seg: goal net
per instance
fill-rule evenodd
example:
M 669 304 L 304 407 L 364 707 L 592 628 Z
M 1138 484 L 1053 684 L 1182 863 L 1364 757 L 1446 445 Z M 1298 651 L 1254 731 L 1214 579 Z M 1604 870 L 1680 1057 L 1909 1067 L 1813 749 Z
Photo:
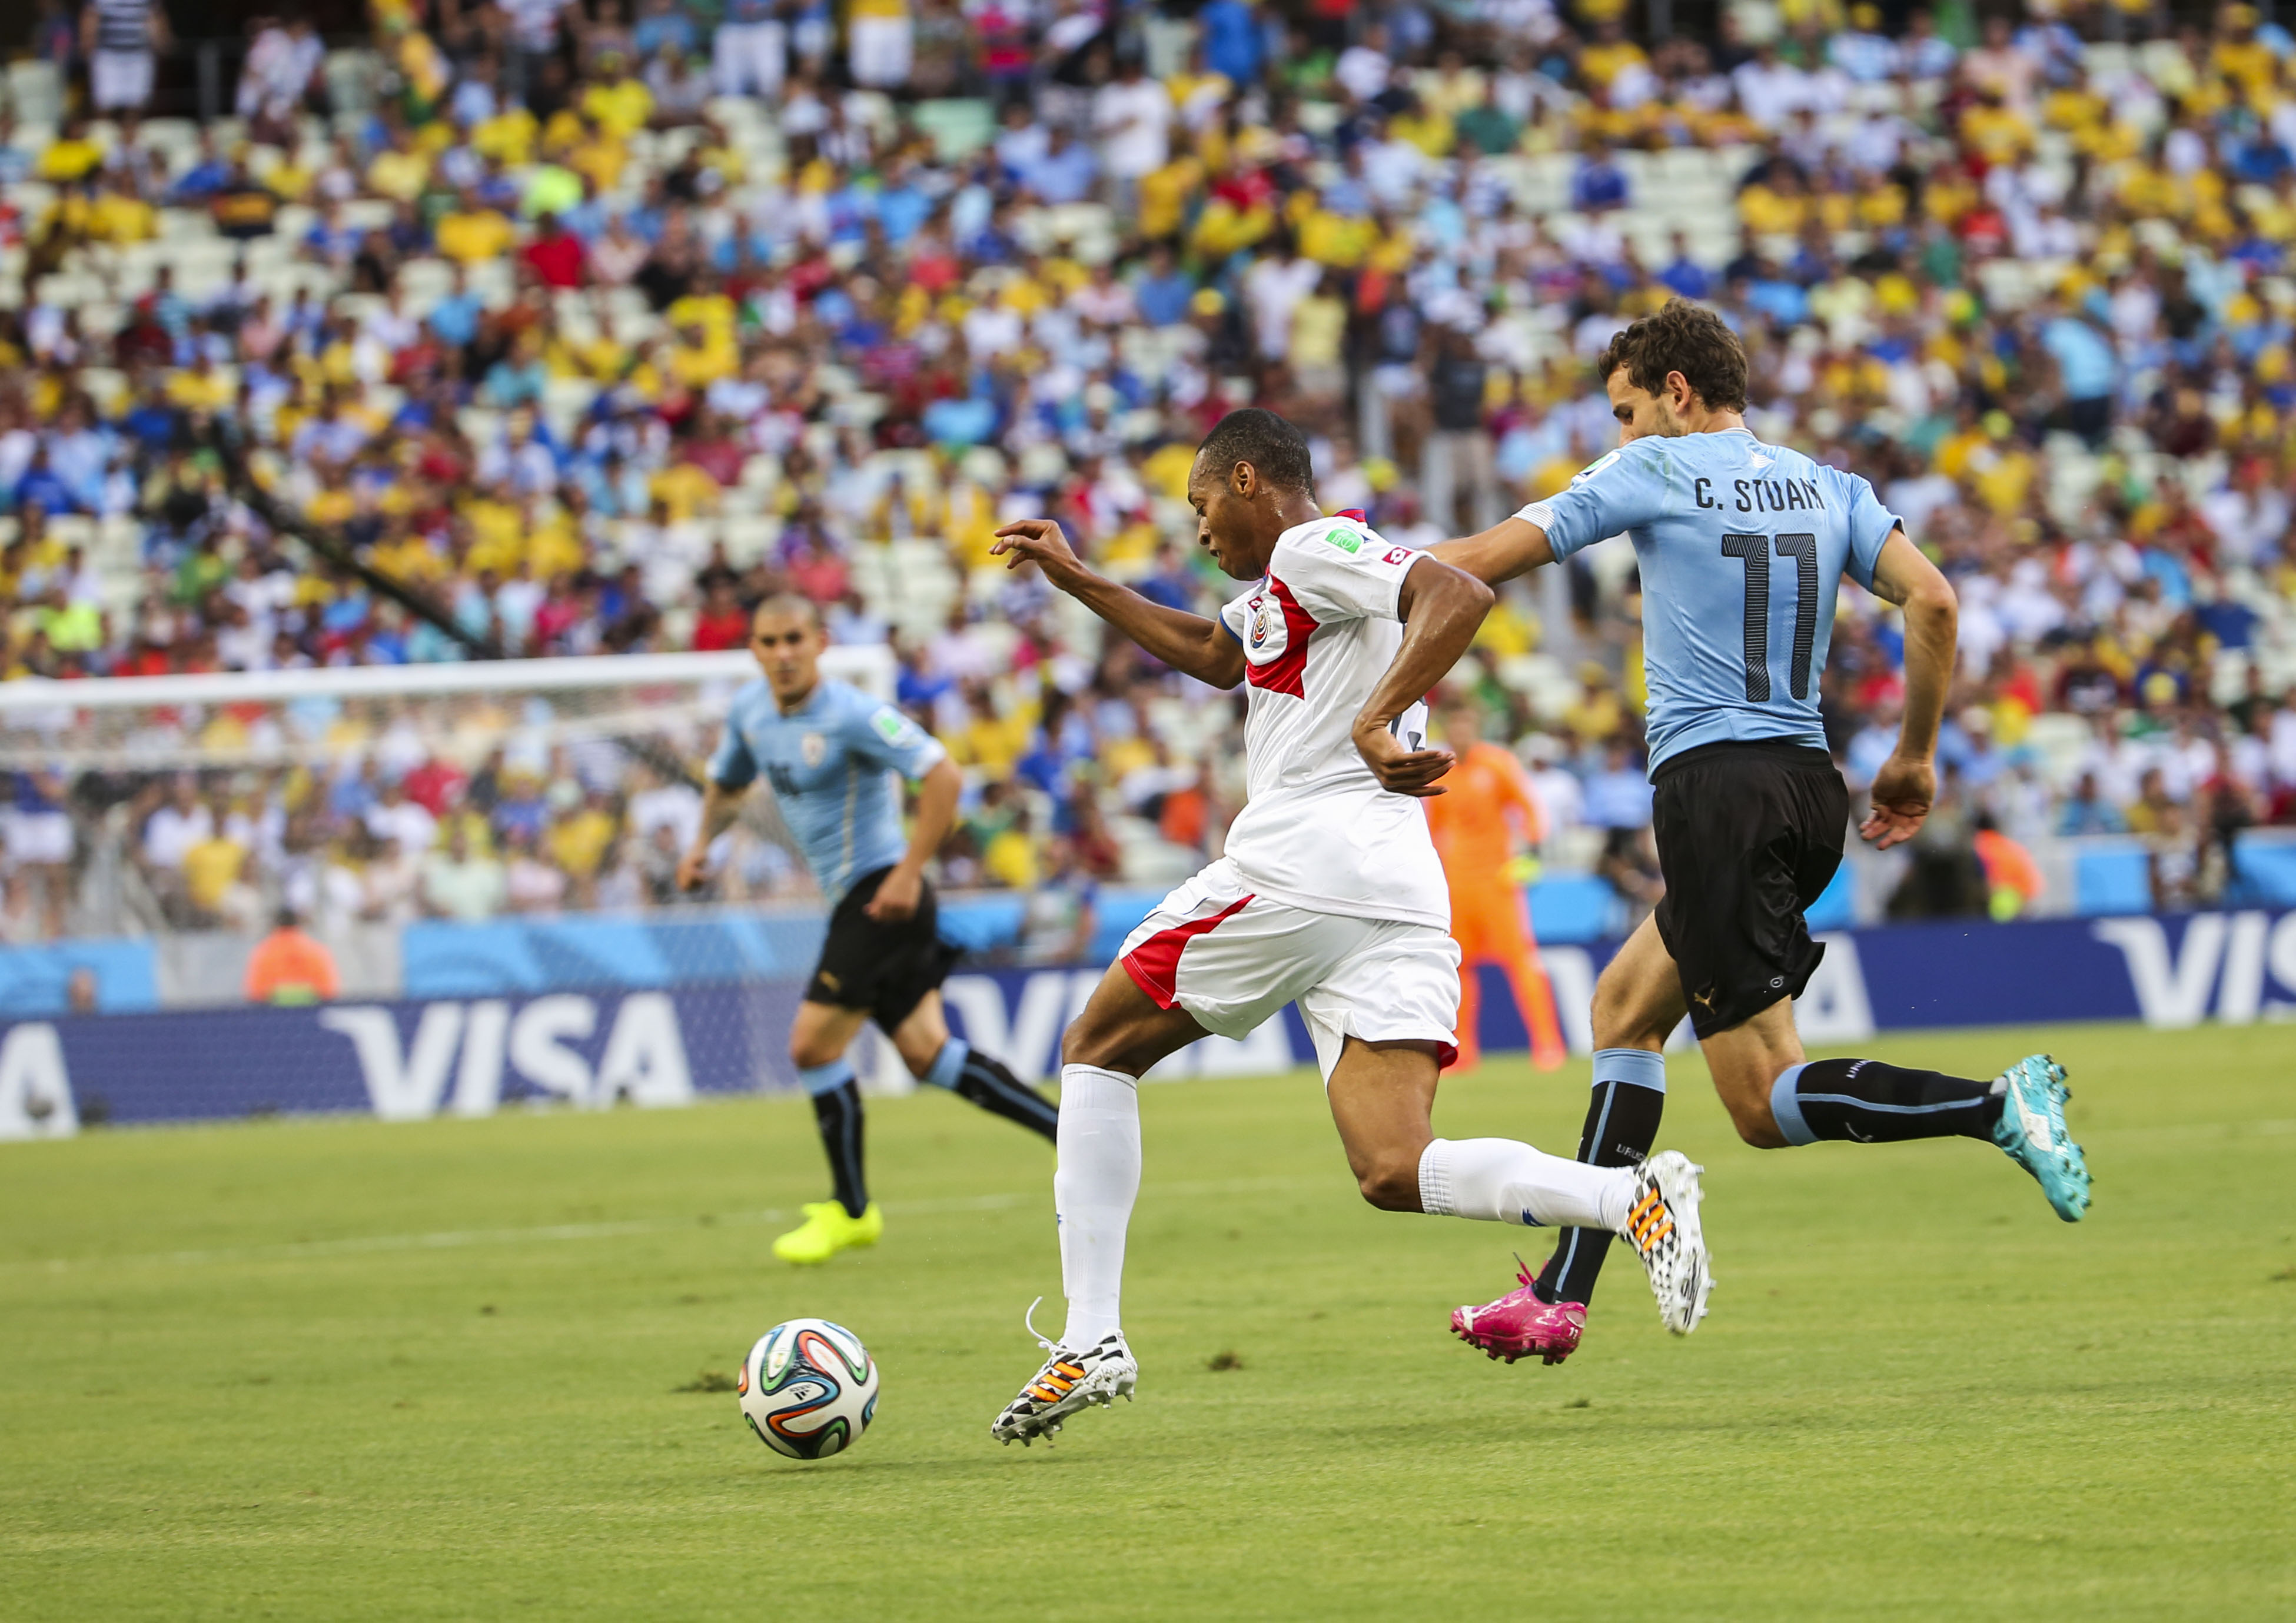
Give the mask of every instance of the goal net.
M 53 1070 L 74 1119 L 166 1119 L 315 1109 L 371 1110 L 390 1117 L 484 1112 L 520 1101 L 670 1102 L 703 1093 L 793 1086 L 785 1034 L 824 929 L 820 898 L 767 795 L 750 796 L 741 822 L 717 843 L 709 884 L 697 896 L 676 886 L 676 862 L 700 827 L 701 777 L 732 696 L 756 668 L 738 652 L 214 674 L 0 685 L 0 761 L 13 788 L 0 813 L 8 860 L 0 913 L 20 953 L 4 954 L 0 1068 L 21 1081 Z M 895 662 L 885 647 L 830 649 L 824 673 L 890 698 Z M 280 946 L 290 926 L 324 955 L 325 971 Z M 859 1061 L 897 1086 L 898 1064 L 865 1044 Z
M 136 778 L 160 774 L 291 766 L 332 769 L 369 762 L 402 772 L 427 759 L 472 768 L 504 748 L 538 758 L 561 747 L 584 750 L 603 766 L 602 750 L 638 760 L 667 751 L 697 770 L 735 689 L 757 674 L 750 656 L 735 652 L 234 672 L 64 682 L 23 679 L 0 687 L 0 764 L 8 769 Z M 889 649 L 869 646 L 827 649 L 823 672 L 890 698 L 894 664 Z

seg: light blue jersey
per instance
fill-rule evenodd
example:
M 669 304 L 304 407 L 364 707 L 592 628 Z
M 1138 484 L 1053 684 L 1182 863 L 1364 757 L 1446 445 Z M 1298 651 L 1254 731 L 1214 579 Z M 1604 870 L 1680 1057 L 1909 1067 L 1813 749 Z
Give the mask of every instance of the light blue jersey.
M 767 684 L 760 679 L 743 685 L 732 701 L 722 740 L 708 767 L 710 780 L 729 789 L 746 788 L 762 771 L 828 903 L 832 908 L 857 879 L 898 862 L 908 845 L 902 826 L 902 799 L 895 774 L 914 781 L 945 758 L 941 745 L 900 711 L 844 683 L 823 679 L 797 712 L 783 714 Z
M 1636 439 L 1592 463 L 1561 494 L 1522 509 L 1519 516 L 1544 529 L 1558 559 L 1622 531 L 1632 537 L 1642 579 L 1650 769 L 1681 751 L 1716 742 L 1775 740 L 1825 748 L 1817 696 L 1842 574 L 1870 588 L 1881 549 L 1898 523 L 1865 479 L 1818 463 L 1800 452 L 1765 444 L 1742 430 Z

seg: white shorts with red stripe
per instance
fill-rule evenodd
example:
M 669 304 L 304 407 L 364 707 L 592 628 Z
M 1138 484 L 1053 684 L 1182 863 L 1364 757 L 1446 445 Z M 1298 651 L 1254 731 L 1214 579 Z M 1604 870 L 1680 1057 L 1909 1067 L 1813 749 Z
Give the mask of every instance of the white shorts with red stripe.
M 1357 918 L 1306 910 L 1255 895 L 1232 862 L 1222 858 L 1173 890 L 1125 941 L 1119 959 L 1136 985 L 1161 1008 L 1182 1007 L 1210 1032 L 1239 1039 L 1297 1000 L 1327 1081 L 1348 1036 L 1367 1042 L 1425 1041 L 1440 1045 L 1445 1064 L 1452 1058 L 1459 996 L 1459 951 L 1449 933 L 1425 923 Z

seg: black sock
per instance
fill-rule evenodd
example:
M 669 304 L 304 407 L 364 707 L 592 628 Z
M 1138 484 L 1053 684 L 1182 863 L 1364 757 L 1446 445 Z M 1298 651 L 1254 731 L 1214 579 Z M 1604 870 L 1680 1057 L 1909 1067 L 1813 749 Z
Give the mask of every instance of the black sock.
M 849 1078 L 834 1088 L 812 1095 L 820 1133 L 832 1171 L 834 1197 L 849 1216 L 861 1217 L 868 1203 L 863 1166 L 863 1107 L 857 1082 Z
M 1635 1165 L 1647 1156 L 1657 1134 L 1664 1105 L 1662 1058 L 1642 1051 L 1604 1050 L 1596 1055 L 1597 1073 L 1576 1158 L 1581 1163 L 1613 1168 Z M 1602 1230 L 1570 1228 L 1559 1232 L 1555 1248 L 1535 1284 L 1542 1300 L 1588 1303 L 1614 1236 Z M 1623 1070 L 1633 1073 L 1636 1080 L 1605 1074 Z
M 1782 1134 L 1794 1145 L 1825 1140 L 1891 1142 L 1957 1135 L 1989 1140 L 2002 1111 L 2002 1097 L 1994 1082 L 1951 1077 L 1936 1071 L 1908 1070 L 1870 1059 L 1824 1059 L 1787 1069 L 1772 1086 L 1772 1111 Z
M 969 1050 L 953 1091 L 972 1103 L 1036 1131 L 1049 1140 L 1056 1139 L 1058 1118 L 1055 1104 L 1018 1079 L 1000 1060 L 978 1050 Z

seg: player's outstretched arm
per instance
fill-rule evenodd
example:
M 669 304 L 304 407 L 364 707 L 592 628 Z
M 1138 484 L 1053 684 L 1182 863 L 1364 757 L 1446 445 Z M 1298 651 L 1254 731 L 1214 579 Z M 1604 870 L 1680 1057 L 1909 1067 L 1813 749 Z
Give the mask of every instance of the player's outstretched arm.
M 1162 662 L 1210 685 L 1229 689 L 1244 680 L 1245 662 L 1240 644 L 1218 621 L 1160 605 L 1088 570 L 1074 553 L 1055 521 L 1024 520 L 999 528 L 991 553 L 1005 557 L 1007 570 L 1035 561 L 1053 586 L 1074 597 Z
M 1874 569 L 1874 590 L 1904 611 L 1906 695 L 1898 743 L 1891 757 L 1876 774 L 1871 791 L 1872 807 L 1858 829 L 1861 836 L 1882 850 L 1912 838 L 1923 823 L 1935 795 L 1934 758 L 1939 730 L 1955 669 L 1958 603 L 1952 585 L 1899 528 L 1890 535 Z
M 1447 541 L 1428 549 L 1431 555 L 1489 586 L 1495 586 L 1532 569 L 1555 561 L 1546 529 L 1519 516 L 1506 519 L 1494 528 L 1467 537 Z
M 1443 680 L 1464 652 L 1496 598 L 1490 587 L 1464 571 L 1424 555 L 1411 565 L 1401 584 L 1397 612 L 1406 629 L 1396 657 L 1354 719 L 1352 732 L 1356 747 L 1384 789 L 1424 799 L 1447 792 L 1434 782 L 1448 771 L 1456 759 L 1447 749 L 1411 750 L 1390 730 L 1395 719 Z

